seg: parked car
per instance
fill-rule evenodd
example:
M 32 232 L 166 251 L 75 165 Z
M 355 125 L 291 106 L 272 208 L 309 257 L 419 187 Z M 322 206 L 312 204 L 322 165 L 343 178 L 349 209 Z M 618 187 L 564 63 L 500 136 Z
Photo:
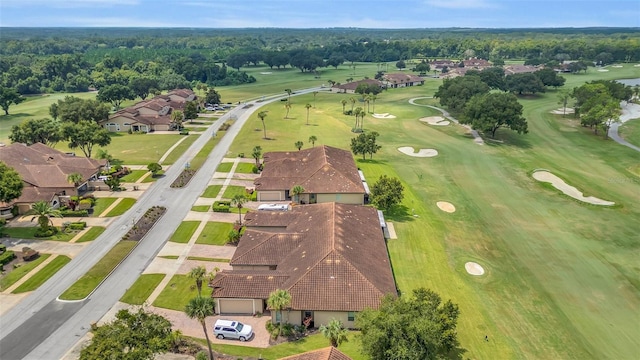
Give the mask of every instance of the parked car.
M 214 332 L 215 336 L 219 339 L 237 339 L 243 342 L 250 339 L 253 335 L 252 327 L 249 325 L 243 324 L 237 321 L 217 319 L 214 325 Z
M 217 109 L 211 106 L 207 106 L 206 108 L 205 106 L 205 110 L 212 111 L 216 110 Z
M 258 206 L 258 210 L 271 211 L 287 211 L 288 209 L 288 205 L 284 204 L 262 204 Z

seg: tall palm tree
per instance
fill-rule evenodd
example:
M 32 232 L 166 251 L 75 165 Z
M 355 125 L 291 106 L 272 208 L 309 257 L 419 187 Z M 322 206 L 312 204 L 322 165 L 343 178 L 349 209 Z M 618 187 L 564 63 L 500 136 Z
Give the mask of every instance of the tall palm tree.
M 356 103 L 356 99 L 354 97 L 350 97 L 349 100 L 351 103 L 351 111 L 355 110 L 354 109 L 355 103 Z
M 289 102 L 288 101 L 285 105 L 286 112 L 285 117 L 285 119 L 288 119 L 288 115 L 291 108 L 291 103 Z
M 260 119 L 262 122 L 264 135 L 264 139 L 267 139 L 266 131 L 266 127 L 264 119 L 265 119 L 267 115 L 267 111 L 262 111 L 257 114 L 257 115 Z
M 214 315 L 214 311 L 215 303 L 211 297 L 204 297 L 198 296 L 190 300 L 186 306 L 184 311 L 187 316 L 192 319 L 197 319 L 202 326 L 208 346 L 209 354 L 209 359 L 213 360 L 214 358 L 210 340 L 208 334 L 207 327 L 205 321 L 208 316 Z
M 360 128 L 363 132 L 364 131 L 363 126 L 364 116 L 365 118 L 366 112 L 362 111 L 360 114 Z
M 306 190 L 300 185 L 296 185 L 291 188 L 290 193 L 294 195 L 295 202 L 298 203 L 299 203 L 299 199 L 300 195 L 304 193 Z
M 206 268 L 202 266 L 199 266 L 192 268 L 189 273 L 188 276 L 196 281 L 196 285 L 198 290 L 198 295 L 200 296 L 202 295 L 201 291 L 203 282 L 206 277 Z
M 326 338 L 328 339 L 333 347 L 338 347 L 342 343 L 348 341 L 348 330 L 344 328 L 342 322 L 334 318 L 335 319 L 331 319 L 327 325 L 321 325 L 319 329 L 320 333 Z
M 258 167 L 260 166 L 260 162 L 259 161 L 262 154 L 262 150 L 260 146 L 255 146 L 252 151 L 252 157 L 255 159 L 256 163 L 256 167 Z
M 315 142 L 317 141 L 317 137 L 315 135 L 311 135 L 308 140 L 310 142 L 311 142 L 313 147 L 315 147 Z
M 343 113 L 345 112 L 345 107 L 347 103 L 347 101 L 348 100 L 345 99 L 341 100 L 341 101 Z
M 282 332 L 284 322 L 282 316 L 282 311 L 290 305 L 291 301 L 291 296 L 289 292 L 282 289 L 278 289 L 272 292 L 271 292 L 267 300 L 267 304 L 268 308 L 280 313 L 280 325 L 278 334 L 277 338 Z
M 314 104 L 313 106 L 315 109 L 316 105 L 316 96 L 318 93 L 318 91 L 313 91 L 314 100 Z
M 234 195 L 231 201 L 231 205 L 236 207 L 238 208 L 239 222 L 240 226 L 242 223 L 242 216 L 241 211 L 243 207 L 244 204 L 249 201 L 249 200 L 245 194 L 238 194 Z
M 307 121 L 306 125 L 309 125 L 309 116 L 310 108 L 312 107 L 311 104 L 307 103 L 305 106 L 305 107 L 307 111 Z
M 374 112 L 375 114 L 375 102 L 377 98 L 378 97 L 374 94 L 372 94 L 370 95 L 370 99 L 372 103 L 373 114 Z
M 284 90 L 286 91 L 285 92 L 288 94 L 288 98 L 287 102 L 290 102 L 290 97 L 292 93 L 292 90 L 288 88 Z
M 367 106 L 367 112 L 369 112 L 369 95 L 367 94 L 363 94 L 362 96 L 363 104 L 366 104 Z
M 83 180 L 82 175 L 76 172 L 72 173 L 67 176 L 67 181 L 70 183 L 74 184 L 74 186 L 78 186 L 79 183 Z
M 50 223 L 52 227 L 53 225 L 50 219 L 52 217 L 62 217 L 62 216 L 59 210 L 52 207 L 48 202 L 44 201 L 40 201 L 33 204 L 31 208 L 25 215 L 35 215 L 31 220 L 32 221 L 37 218 L 38 223 L 43 231 L 48 230 Z

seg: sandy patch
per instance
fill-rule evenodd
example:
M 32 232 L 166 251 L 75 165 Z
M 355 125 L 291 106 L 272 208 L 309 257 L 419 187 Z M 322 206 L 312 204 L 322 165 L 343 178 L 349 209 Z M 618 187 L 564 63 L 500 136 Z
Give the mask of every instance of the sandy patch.
M 433 157 L 438 155 L 438 151 L 434 149 L 421 149 L 417 152 L 414 152 L 414 148 L 412 147 L 399 147 L 398 150 L 399 151 L 407 155 L 415 157 Z
M 448 202 L 442 201 L 440 201 L 436 203 L 436 204 L 440 210 L 441 210 L 448 213 L 452 213 L 456 211 L 455 206 L 452 204 Z
M 596 71 L 603 72 L 607 72 L 610 70 L 606 69 L 599 69 Z
M 260 74 L 265 75 L 269 75 L 273 73 L 271 72 L 260 72 Z
M 429 117 L 424 117 L 420 119 L 420 121 L 428 123 L 429 125 L 444 126 L 449 125 L 450 121 L 444 119 L 443 117 L 439 116 L 433 116 Z
M 468 262 L 466 263 L 465 264 L 465 269 L 468 273 L 472 275 L 479 276 L 484 274 L 484 270 L 482 266 L 477 263 L 473 262 Z
M 634 67 L 640 67 L 640 64 L 635 64 Z
M 375 113 L 372 115 L 374 118 L 385 119 L 392 119 L 397 117 L 388 113 L 384 113 L 380 114 Z
M 551 173 L 547 171 L 535 171 L 532 176 L 538 181 L 551 183 L 555 188 L 561 191 L 565 194 L 571 197 L 580 201 L 586 202 L 591 204 L 598 205 L 610 206 L 615 204 L 614 202 L 603 200 L 592 196 L 586 197 L 583 194 L 583 193 L 576 188 L 567 184 L 563 180 Z
M 551 111 L 552 114 L 555 114 L 562 115 L 566 113 L 567 114 L 571 114 L 575 113 L 575 112 L 574 108 L 571 108 L 567 107 L 565 111 L 563 108 L 559 108 Z
M 617 68 L 621 68 L 624 66 L 620 65 L 613 65 L 610 67 Z

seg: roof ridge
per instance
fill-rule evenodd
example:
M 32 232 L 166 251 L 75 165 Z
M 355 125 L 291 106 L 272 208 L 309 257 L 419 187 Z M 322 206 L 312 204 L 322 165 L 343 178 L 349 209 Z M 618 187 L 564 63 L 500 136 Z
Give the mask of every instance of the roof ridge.
M 232 257 L 232 261 L 236 262 L 238 260 L 242 258 L 248 254 L 250 252 L 254 250 L 259 246 L 263 244 L 275 236 L 281 234 L 279 233 L 274 233 L 258 230 L 251 229 L 247 229 L 247 231 L 257 232 L 258 233 L 271 234 L 271 236 L 269 236 L 265 237 L 263 241 L 259 241 L 253 246 L 246 250 L 245 252 L 234 259 Z
M 383 296 L 386 294 L 380 289 L 372 282 L 370 281 L 368 277 L 364 276 L 363 274 L 358 267 L 354 266 L 352 262 L 347 259 L 342 253 L 336 250 L 333 250 L 336 254 L 342 258 L 349 266 L 353 268 L 362 279 L 368 284 L 375 289 Z
M 311 174 L 302 181 L 303 182 L 308 181 L 319 172 L 323 169 L 326 164 L 328 166 L 347 180 L 353 185 L 357 187 L 359 184 L 353 181 L 341 171 L 336 168 L 331 162 L 327 161 L 327 154 L 326 149 L 329 145 L 322 145 L 323 149 L 323 155 L 324 161 L 322 165 Z M 356 164 L 356 168 L 357 170 L 357 166 Z M 341 150 L 343 149 L 338 149 Z

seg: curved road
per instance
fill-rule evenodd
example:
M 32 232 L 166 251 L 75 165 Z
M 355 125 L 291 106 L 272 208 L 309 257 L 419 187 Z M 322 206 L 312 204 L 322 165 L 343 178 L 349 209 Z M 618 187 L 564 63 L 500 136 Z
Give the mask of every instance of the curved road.
M 434 97 L 419 97 L 413 98 L 408 100 L 409 103 L 416 106 L 421 106 L 430 108 L 441 112 L 444 117 L 449 120 L 469 130 L 474 138 L 474 142 L 480 145 L 484 145 L 484 141 L 477 131 L 473 129 L 468 125 L 463 125 L 456 119 L 449 114 L 446 110 L 430 105 L 416 104 L 414 100 L 425 99 L 431 99 Z
M 628 102 L 623 105 L 621 103 L 622 111 L 619 123 L 615 123 L 611 125 L 608 132 L 608 136 L 619 144 L 623 145 L 640 152 L 640 147 L 639 147 L 628 142 L 619 136 L 618 132 L 619 126 L 630 120 L 640 118 L 640 105 Z
M 23 359 L 59 359 L 89 330 L 90 324 L 98 321 L 121 297 L 153 259 L 182 220 L 208 183 L 214 172 L 242 127 L 252 113 L 261 106 L 287 96 L 283 94 L 268 97 L 262 102 L 253 101 L 236 107 L 208 128 L 166 173 L 164 178 L 160 179 L 145 192 L 128 212 L 113 222 L 102 235 L 45 283 L 0 318 L 0 358 L 4 360 Z M 131 253 L 95 291 L 86 300 L 75 302 L 62 302 L 56 298 L 83 275 L 117 243 L 139 217 L 150 207 L 155 205 L 165 206 L 168 210 L 162 218 Z M 171 183 L 225 121 L 232 116 L 238 118 L 210 154 L 206 161 L 186 187 L 179 189 L 170 188 Z M 318 87 L 297 91 L 293 96 L 324 89 Z

